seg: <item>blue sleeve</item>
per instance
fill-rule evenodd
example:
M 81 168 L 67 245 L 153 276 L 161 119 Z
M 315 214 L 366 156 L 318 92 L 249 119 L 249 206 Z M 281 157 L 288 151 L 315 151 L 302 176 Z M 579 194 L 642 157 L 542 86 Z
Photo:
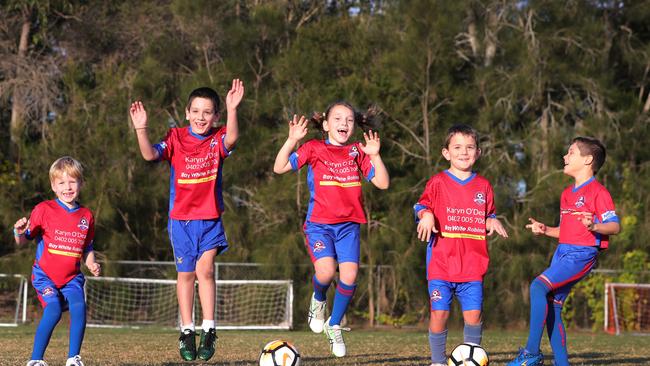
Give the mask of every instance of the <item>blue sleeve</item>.
M 366 180 L 369 182 L 374 178 L 375 174 L 375 169 L 373 164 L 372 166 L 367 176 L 366 175 Z
M 299 169 L 298 162 L 298 154 L 295 152 L 294 152 L 290 155 L 289 160 L 293 170 L 296 171 Z
M 418 216 L 419 212 L 423 210 L 427 210 L 430 209 L 426 206 L 418 203 L 413 206 L 415 219 L 415 223 L 418 224 L 420 220 L 420 219 Z

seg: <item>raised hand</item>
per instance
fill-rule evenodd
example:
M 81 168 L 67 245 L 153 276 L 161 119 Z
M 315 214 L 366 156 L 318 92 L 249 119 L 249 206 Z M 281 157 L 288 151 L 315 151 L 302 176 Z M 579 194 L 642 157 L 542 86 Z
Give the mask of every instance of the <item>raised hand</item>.
M 540 222 L 539 222 L 532 218 L 528 218 L 531 223 L 525 226 L 526 228 L 531 230 L 531 232 L 535 235 L 541 235 L 545 234 L 547 229 L 546 225 Z
M 233 79 L 231 88 L 228 92 L 226 98 L 226 109 L 231 110 L 236 109 L 242 100 L 244 95 L 244 87 L 243 82 L 239 79 Z
M 368 132 L 363 134 L 365 142 L 365 144 L 360 144 L 361 150 L 366 154 L 370 156 L 374 156 L 379 154 L 380 148 L 380 139 L 378 133 L 374 133 L 371 129 Z
M 302 115 L 299 119 L 297 115 L 294 115 L 292 120 L 289 120 L 289 134 L 288 138 L 293 140 L 298 141 L 305 137 L 308 131 L 308 120 Z
M 148 119 L 147 118 L 147 114 L 143 104 L 141 101 L 134 101 L 131 105 L 129 112 L 131 119 L 135 129 L 143 129 L 147 128 Z

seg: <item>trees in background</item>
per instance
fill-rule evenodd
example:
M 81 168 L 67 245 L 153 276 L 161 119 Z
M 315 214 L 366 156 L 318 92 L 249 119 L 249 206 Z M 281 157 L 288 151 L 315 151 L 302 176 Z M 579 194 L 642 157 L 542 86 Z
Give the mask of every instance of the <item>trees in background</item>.
M 381 110 L 382 155 L 391 173 L 392 185 L 388 191 L 365 190 L 369 220 L 362 242 L 363 263 L 393 265 L 397 290 L 387 294 L 359 291 L 369 317 L 378 301 L 396 317 L 405 314 L 427 315 L 424 281 L 424 246 L 416 241 L 411 210 L 429 176 L 447 166 L 439 153 L 447 127 L 458 122 L 473 124 L 481 133 L 482 156 L 477 169 L 494 183 L 499 214 L 511 233 L 511 239 L 491 239 L 492 266 L 486 280 L 486 318 L 516 323 L 525 320 L 528 281 L 547 264 L 556 243 L 532 236 L 522 228 L 531 215 L 550 224 L 557 221 L 559 194 L 570 180 L 562 175 L 562 157 L 572 136 L 593 135 L 606 142 L 609 157 L 599 177 L 612 191 L 625 227 L 600 262 L 617 269 L 627 251 L 649 249 L 650 150 L 646 146 L 650 116 L 650 7 L 643 1 L 457 1 L 279 1 L 233 0 L 221 1 L 163 0 L 136 2 L 0 0 L 0 155 L 0 223 L 6 228 L 41 200 L 51 197 L 46 170 L 56 157 L 72 154 L 86 165 L 88 178 L 81 200 L 96 212 L 98 229 L 96 249 L 107 259 L 170 260 L 167 233 L 168 167 L 141 160 L 127 111 L 131 101 L 141 99 L 150 111 L 150 136 L 160 138 L 170 126 L 183 126 L 186 97 L 193 88 L 208 84 L 224 96 L 233 77 L 244 79 L 247 91 L 240 115 L 242 135 L 235 154 L 226 161 L 224 173 L 225 223 L 232 249 L 220 260 L 307 264 L 301 231 L 308 197 L 304 174 L 273 176 L 271 168 L 275 154 L 286 137 L 289 117 L 323 110 L 333 100 L 345 99 L 362 109 L 372 104 Z M 8 228 L 0 243 L 2 270 L 28 272 L 33 250 L 15 248 Z M 305 267 L 286 265 L 275 270 L 300 280 L 305 276 Z

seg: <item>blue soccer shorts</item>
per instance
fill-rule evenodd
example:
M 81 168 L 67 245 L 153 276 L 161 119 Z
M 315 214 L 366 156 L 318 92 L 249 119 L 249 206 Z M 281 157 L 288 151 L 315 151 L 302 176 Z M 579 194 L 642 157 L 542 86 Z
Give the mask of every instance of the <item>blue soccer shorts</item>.
M 589 273 L 595 264 L 599 248 L 593 247 L 572 245 L 568 244 L 559 244 L 555 252 L 550 265 L 538 278 L 550 289 L 553 296 L 553 300 L 556 305 L 563 305 L 572 287 Z
M 85 279 L 82 273 L 78 274 L 61 288 L 58 288 L 54 283 L 37 264 L 32 267 L 32 284 L 36 291 L 37 295 L 42 307 L 45 308 L 49 303 L 58 302 L 62 305 L 63 311 L 67 310 L 68 297 L 72 294 L 77 294 L 84 298 L 84 287 Z
M 452 282 L 433 279 L 435 280 L 428 280 L 428 287 L 431 311 L 440 310 L 449 311 L 451 306 L 452 300 L 455 295 L 458 298 L 462 311 L 478 310 L 482 310 L 483 294 L 482 281 L 458 282 Z
M 218 255 L 224 252 L 228 249 L 228 245 L 221 218 L 212 220 L 180 220 L 170 219 L 168 225 L 168 231 L 173 251 L 177 272 L 194 272 L 196 268 L 196 264 L 203 253 L 216 248 Z
M 303 228 L 306 240 L 305 245 L 313 263 L 321 258 L 328 257 L 332 257 L 339 263 L 350 262 L 359 263 L 360 255 L 360 224 L 355 222 L 348 222 L 333 224 L 321 224 L 310 222 L 306 222 Z

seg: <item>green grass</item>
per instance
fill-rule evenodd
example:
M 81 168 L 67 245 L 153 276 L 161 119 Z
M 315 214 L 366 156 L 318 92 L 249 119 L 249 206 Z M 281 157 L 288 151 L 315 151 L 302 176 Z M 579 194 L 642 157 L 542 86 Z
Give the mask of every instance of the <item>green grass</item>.
M 427 334 L 425 330 L 365 330 L 355 329 L 345 335 L 348 348 L 348 356 L 337 360 L 329 356 L 328 344 L 324 336 L 302 331 L 220 331 L 216 355 L 208 365 L 255 365 L 260 351 L 264 344 L 275 339 L 284 339 L 294 342 L 302 356 L 302 365 L 426 365 L 430 364 Z M 88 328 L 81 353 L 86 365 L 138 365 L 199 365 L 199 362 L 181 363 L 177 349 L 177 331 L 156 328 L 142 329 L 108 329 Z M 568 342 L 572 365 L 649 365 L 650 361 L 649 336 L 613 336 L 601 333 L 587 333 L 570 331 Z M 22 326 L 17 328 L 0 328 L 0 365 L 24 365 L 30 356 L 35 326 Z M 489 330 L 484 333 L 483 345 L 491 357 L 491 365 L 503 365 L 511 359 L 518 347 L 525 342 L 527 334 L 522 331 L 509 331 Z M 51 365 L 63 365 L 67 356 L 68 334 L 67 324 L 61 322 L 55 331 L 46 354 L 46 360 Z M 448 342 L 448 350 L 461 340 L 461 330 L 451 330 Z M 550 355 L 546 338 L 543 342 L 543 351 Z M 551 365 L 551 359 L 547 358 L 547 365 Z

